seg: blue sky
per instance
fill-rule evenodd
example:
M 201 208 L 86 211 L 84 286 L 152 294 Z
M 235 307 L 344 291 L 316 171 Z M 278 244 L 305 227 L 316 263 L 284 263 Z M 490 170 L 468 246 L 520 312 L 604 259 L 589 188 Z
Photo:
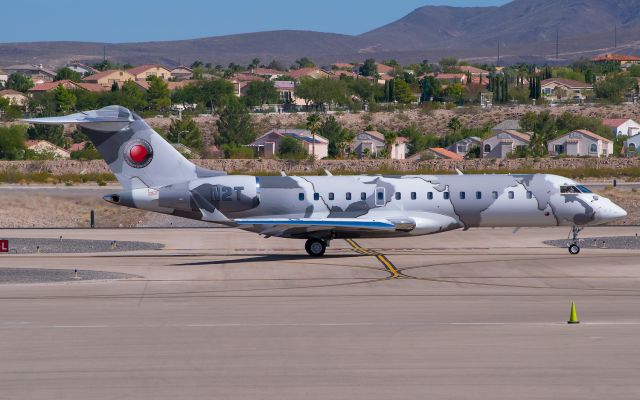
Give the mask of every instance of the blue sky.
M 155 40 L 173 40 L 280 29 L 299 29 L 351 34 L 362 33 L 393 21 L 424 5 L 476 6 L 505 4 L 508 0 L 323 0 L 319 1 L 299 0 L 155 0 L 155 8 L 150 8 L 145 0 L 126 0 L 81 1 L 73 0 L 31 0 L 27 1 L 7 1 L 3 8 L 9 14 L 0 23 L 0 42 L 40 41 L 47 40 L 70 40 L 112 42 L 129 42 Z

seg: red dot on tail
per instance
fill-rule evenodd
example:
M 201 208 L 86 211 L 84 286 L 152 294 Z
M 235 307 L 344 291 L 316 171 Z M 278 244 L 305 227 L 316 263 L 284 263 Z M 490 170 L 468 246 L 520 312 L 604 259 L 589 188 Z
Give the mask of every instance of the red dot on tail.
M 148 155 L 148 151 L 145 146 L 141 145 L 137 144 L 139 145 L 134 145 L 130 150 L 130 157 L 133 162 L 137 164 L 143 163 L 146 159 Z

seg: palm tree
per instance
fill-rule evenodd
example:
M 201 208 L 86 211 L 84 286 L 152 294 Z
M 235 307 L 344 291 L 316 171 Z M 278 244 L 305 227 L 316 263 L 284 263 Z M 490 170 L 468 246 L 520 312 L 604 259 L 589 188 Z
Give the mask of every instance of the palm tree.
M 307 129 L 311 132 L 312 136 L 312 155 L 314 160 L 316 159 L 315 146 L 315 141 L 316 134 L 319 129 L 321 125 L 321 120 L 319 114 L 315 113 L 308 116 L 306 125 Z
M 390 160 L 392 157 L 392 153 L 394 144 L 396 143 L 397 137 L 397 133 L 393 132 L 386 132 L 388 133 L 384 133 L 384 138 L 385 146 L 387 150 L 387 156 Z

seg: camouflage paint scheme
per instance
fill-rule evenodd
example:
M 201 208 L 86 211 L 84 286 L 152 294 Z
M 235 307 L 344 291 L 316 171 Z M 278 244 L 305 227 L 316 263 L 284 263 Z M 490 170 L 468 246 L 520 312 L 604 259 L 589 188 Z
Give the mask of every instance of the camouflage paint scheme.
M 561 193 L 561 186 L 578 186 L 577 181 L 554 175 L 437 175 L 373 176 L 228 176 L 224 172 L 204 170 L 186 159 L 135 114 L 122 107 L 112 106 L 103 109 L 68 116 L 25 120 L 29 122 L 52 124 L 75 123 L 93 142 L 123 186 L 123 191 L 104 198 L 115 204 L 232 226 L 269 236 L 305 239 L 316 239 L 417 236 L 477 227 L 516 227 L 581 226 L 602 224 L 625 216 L 626 212 L 608 199 L 592 193 Z M 135 165 L 127 153 L 132 145 L 143 143 L 151 154 L 145 164 Z

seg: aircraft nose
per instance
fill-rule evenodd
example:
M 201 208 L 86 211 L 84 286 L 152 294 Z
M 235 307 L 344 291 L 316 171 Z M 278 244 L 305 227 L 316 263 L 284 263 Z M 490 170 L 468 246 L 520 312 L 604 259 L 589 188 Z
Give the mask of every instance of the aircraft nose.
M 600 215 L 602 219 L 609 221 L 617 220 L 625 217 L 629 214 L 621 207 L 612 202 L 605 206 L 600 209 Z

